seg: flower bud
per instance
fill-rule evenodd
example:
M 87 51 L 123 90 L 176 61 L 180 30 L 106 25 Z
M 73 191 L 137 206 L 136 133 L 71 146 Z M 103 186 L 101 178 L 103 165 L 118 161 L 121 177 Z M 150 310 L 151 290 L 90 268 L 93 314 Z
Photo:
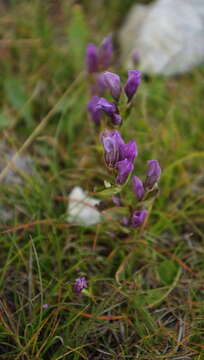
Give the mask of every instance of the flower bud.
M 138 155 L 137 146 L 136 142 L 133 140 L 130 141 L 126 144 L 125 144 L 123 148 L 124 153 L 123 155 L 125 159 L 126 157 L 129 161 L 134 162 L 135 157 Z
M 76 278 L 74 285 L 73 284 L 74 291 L 78 294 L 79 294 L 83 291 L 81 290 L 88 288 L 87 282 L 85 277 L 81 277 L 77 279 Z
M 112 200 L 115 205 L 115 206 L 120 207 L 121 205 L 121 200 L 119 196 L 113 195 L 112 198 Z
M 115 167 L 116 163 L 120 160 L 121 153 L 121 149 L 124 144 L 123 140 L 120 135 L 120 133 L 116 130 L 111 131 L 105 130 L 101 135 L 101 141 L 103 145 L 104 149 L 104 156 L 106 164 L 109 167 Z
M 133 227 L 139 227 L 143 224 L 146 217 L 148 213 L 146 210 L 136 210 L 138 211 L 134 211 L 132 215 L 131 222 Z
M 98 50 L 96 46 L 94 44 L 90 43 L 89 43 L 86 48 L 86 64 L 87 72 L 89 73 L 93 73 L 98 71 Z
M 132 172 L 134 167 L 132 163 L 132 162 L 127 159 L 125 159 L 116 163 L 116 165 L 115 165 L 118 170 L 117 178 L 116 179 L 116 183 L 119 185 L 123 185 L 126 181 L 130 172 Z
M 104 38 L 99 48 L 99 59 L 100 67 L 103 69 L 107 69 L 111 64 L 113 56 L 113 50 L 112 35 L 108 35 L 108 36 Z
M 141 81 L 141 72 L 137 70 L 131 70 L 129 71 L 128 72 L 128 79 L 125 85 L 124 90 L 129 102 L 131 101 L 137 90 L 139 85 L 140 85 Z
M 150 160 L 146 163 L 148 163 L 148 168 L 145 181 L 145 187 L 151 189 L 159 179 L 161 174 L 161 169 L 158 161 L 156 160 Z
M 137 176 L 133 176 L 132 178 L 132 182 L 133 190 L 135 194 L 138 201 L 142 200 L 143 197 L 145 192 L 144 189 L 143 183 L 142 182 Z
M 121 92 L 121 88 L 120 79 L 119 75 L 115 74 L 111 72 L 106 71 L 105 73 L 104 71 L 104 81 L 107 87 L 110 91 L 113 98 L 117 101 L 119 100 Z
M 103 96 L 104 92 L 105 92 L 107 87 L 104 80 L 104 73 L 97 73 L 95 74 L 94 75 L 95 83 L 93 84 L 92 89 L 92 94 L 94 95 Z
M 115 125 L 121 125 L 123 121 L 121 116 L 119 115 L 121 114 L 115 113 L 114 113 L 111 118 L 112 119 L 112 123 Z
M 117 108 L 115 104 L 108 101 L 104 98 L 100 98 L 98 102 L 97 103 L 97 108 L 103 110 L 107 115 L 111 117 L 116 113 L 118 112 Z
M 98 96 L 93 96 L 89 103 L 88 102 L 87 108 L 90 114 L 91 118 L 91 119 L 95 124 L 99 125 L 102 116 L 102 112 L 101 110 L 97 105 L 100 99 Z

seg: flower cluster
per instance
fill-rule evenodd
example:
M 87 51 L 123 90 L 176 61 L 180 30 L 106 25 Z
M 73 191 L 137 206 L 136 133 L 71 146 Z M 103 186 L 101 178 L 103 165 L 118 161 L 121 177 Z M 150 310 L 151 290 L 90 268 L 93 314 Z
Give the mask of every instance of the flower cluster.
M 135 158 L 138 154 L 136 141 L 132 140 L 126 144 L 117 130 L 104 130 L 101 135 L 101 142 L 103 146 L 104 150 L 104 156 L 105 162 L 108 168 L 117 169 L 116 185 L 124 185 L 126 182 L 129 176 L 134 170 L 134 162 Z M 148 166 L 144 183 L 142 182 L 140 178 L 136 176 L 132 176 L 132 185 L 133 191 L 136 197 L 137 201 L 141 202 L 145 197 L 146 194 L 153 190 L 154 187 L 160 178 L 161 170 L 160 166 L 157 160 L 151 160 L 147 162 Z M 137 227 L 141 225 L 144 221 L 147 215 L 147 211 L 143 209 L 134 211 L 131 218 L 126 218 L 123 223 L 124 225 L 129 226 Z M 115 195 L 113 201 L 119 207 L 119 200 Z
M 102 117 L 103 113 L 107 115 L 110 118 L 113 125 L 122 125 L 122 118 L 119 112 L 118 103 L 120 99 L 123 90 L 127 98 L 127 102 L 130 103 L 136 93 L 139 86 L 141 82 L 141 75 L 140 71 L 136 70 L 129 70 L 128 73 L 128 78 L 123 88 L 122 89 L 120 77 L 116 74 L 108 71 L 100 74 L 100 77 L 103 81 L 104 87 L 104 91 L 108 89 L 114 101 L 115 102 L 111 102 L 104 98 L 94 95 L 90 101 L 87 107 L 90 114 L 91 120 L 98 125 Z
M 86 60 L 88 73 L 93 74 L 98 85 L 92 88 L 93 95 L 87 106 L 88 111 L 91 119 L 97 125 L 101 124 L 102 118 L 105 114 L 111 126 L 122 126 L 124 112 L 121 111 L 125 97 L 126 109 L 132 105 L 133 98 L 136 93 L 141 82 L 141 73 L 137 70 L 128 70 L 128 78 L 124 86 L 121 85 L 121 80 L 119 75 L 109 71 L 100 72 L 110 65 L 112 57 L 112 52 L 111 37 L 106 37 L 99 48 L 92 44 L 87 45 Z M 121 192 L 122 188 L 127 184 L 134 170 L 134 162 L 138 154 L 136 141 L 131 140 L 126 144 L 119 131 L 115 129 L 104 129 L 100 135 L 100 141 L 103 147 L 105 163 L 109 169 L 116 173 L 115 181 L 118 191 Z M 142 181 L 137 175 L 132 176 L 132 189 L 139 204 L 139 208 L 131 212 L 130 216 L 124 217 L 122 220 L 123 225 L 131 227 L 140 227 L 144 222 L 149 212 L 144 208 L 145 200 L 148 194 L 154 190 L 161 174 L 161 169 L 157 160 L 149 160 L 147 164 L 146 180 Z M 115 194 L 112 199 L 116 206 L 121 206 L 121 201 Z M 105 92 L 109 98 L 101 97 Z M 115 185 L 113 185 L 113 194 L 116 188 Z M 113 101 L 108 101 L 110 96 Z M 104 55 L 106 51 L 106 58 Z
M 107 167 L 114 168 L 118 170 L 118 174 L 116 178 L 116 182 L 119 186 L 125 183 L 127 179 L 129 174 L 133 171 L 134 167 L 134 160 L 138 153 L 137 150 L 137 146 L 136 141 L 131 140 L 126 145 L 119 132 L 120 131 L 114 130 L 110 131 L 106 130 L 101 133 L 101 142 L 103 146 L 104 150 L 104 156 Z

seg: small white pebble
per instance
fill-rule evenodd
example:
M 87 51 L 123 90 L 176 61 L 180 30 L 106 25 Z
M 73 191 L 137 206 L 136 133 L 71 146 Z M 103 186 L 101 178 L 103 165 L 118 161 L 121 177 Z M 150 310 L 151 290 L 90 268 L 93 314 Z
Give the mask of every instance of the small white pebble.
M 73 223 L 82 225 L 87 226 L 96 224 L 101 222 L 101 217 L 100 213 L 95 207 L 96 204 L 97 206 L 100 202 L 101 201 L 95 198 L 88 197 L 81 187 L 75 186 L 77 187 L 74 187 L 69 196 L 69 200 L 67 212 L 68 214 L 67 220 L 69 223 Z

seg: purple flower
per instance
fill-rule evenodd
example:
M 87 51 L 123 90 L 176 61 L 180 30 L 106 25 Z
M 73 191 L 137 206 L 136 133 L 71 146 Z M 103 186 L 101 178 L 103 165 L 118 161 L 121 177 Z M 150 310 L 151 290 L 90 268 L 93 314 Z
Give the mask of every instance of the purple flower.
M 113 203 L 118 207 L 122 206 L 121 205 L 121 200 L 119 196 L 113 195 L 112 198 Z
M 93 95 L 97 94 L 98 96 L 102 96 L 104 93 L 107 87 L 105 81 L 104 77 L 104 73 L 96 73 L 95 75 L 94 73 L 95 80 L 95 84 L 93 86 L 92 91 Z
M 119 100 L 121 92 L 120 78 L 119 75 L 115 74 L 111 72 L 106 71 L 105 73 L 104 71 L 104 80 L 107 87 L 110 91 L 113 98 L 117 101 Z
M 106 130 L 102 133 L 100 138 L 104 148 L 105 158 L 106 163 L 108 167 L 116 167 L 119 171 L 118 170 L 117 184 L 124 183 L 130 171 L 134 170 L 133 169 L 133 164 L 135 157 L 137 154 L 137 147 L 136 142 L 132 140 L 126 145 L 120 134 L 117 130 L 110 131 Z M 126 175 L 127 172 L 127 176 Z
M 121 118 L 120 114 L 116 113 L 114 113 L 111 118 L 112 119 L 112 123 L 115 125 L 121 125 L 123 120 L 122 121 L 122 116 Z
M 145 181 L 145 187 L 151 189 L 159 179 L 161 174 L 161 169 L 158 161 L 156 160 L 150 160 L 146 163 L 148 163 L 148 168 Z
M 126 226 L 126 227 L 130 226 L 131 220 L 131 218 L 127 216 L 123 216 L 121 220 L 122 225 Z
M 133 190 L 135 194 L 138 201 L 139 201 L 143 198 L 145 191 L 144 192 L 144 187 L 142 182 L 137 176 L 133 176 L 132 178 L 132 182 Z
M 116 183 L 120 185 L 124 184 L 126 181 L 130 172 L 132 172 L 134 167 L 132 163 L 132 162 L 127 159 L 123 159 L 125 160 L 118 161 L 115 166 L 118 170 L 117 178 L 116 179 Z
M 138 227 L 142 225 L 143 224 L 148 212 L 145 210 L 136 210 L 138 211 L 134 211 L 132 215 L 131 222 L 132 226 L 134 227 Z
M 88 102 L 87 108 L 91 116 L 91 120 L 97 124 L 98 126 L 99 124 L 102 116 L 102 112 L 100 107 L 97 107 L 97 105 L 100 99 L 98 96 L 93 96 L 89 103 Z
M 87 72 L 89 73 L 93 73 L 98 71 L 98 61 L 99 63 L 98 56 L 98 50 L 96 46 L 92 43 L 89 43 L 86 48 L 86 62 Z
M 104 98 L 100 98 L 97 102 L 96 107 L 96 109 L 98 109 L 102 110 L 105 114 L 111 118 L 113 124 L 115 125 L 119 125 L 122 123 L 122 119 L 119 113 L 118 114 L 118 109 L 116 105 L 114 103 L 110 102 Z
M 130 141 L 126 144 L 124 145 L 123 150 L 123 157 L 128 159 L 129 161 L 134 162 L 135 157 L 138 155 L 137 146 L 136 142 L 132 140 Z
M 80 294 L 82 290 L 88 288 L 87 282 L 85 277 L 81 277 L 77 279 L 76 278 L 74 285 L 73 284 L 74 291 L 78 294 Z
M 110 65 L 112 61 L 113 55 L 113 50 L 112 35 L 108 35 L 108 36 L 104 38 L 99 48 L 99 59 L 100 67 L 103 69 L 107 69 Z
M 42 305 L 43 310 L 44 309 L 48 309 L 49 305 L 46 303 Z
M 125 85 L 124 89 L 126 96 L 127 94 L 128 101 L 129 103 L 136 92 L 141 82 L 141 72 L 137 70 L 129 70 L 128 73 L 128 79 Z
M 108 101 L 104 98 L 99 98 L 99 99 L 96 105 L 96 108 L 99 109 L 103 110 L 107 115 L 111 117 L 116 113 L 118 112 L 117 108 L 115 104 Z
M 111 131 L 105 130 L 101 135 L 101 141 L 103 145 L 104 149 L 104 154 L 106 165 L 109 167 L 115 167 L 116 163 L 120 160 L 121 156 L 121 150 L 124 145 L 124 142 L 120 135 L 120 133 L 116 130 Z

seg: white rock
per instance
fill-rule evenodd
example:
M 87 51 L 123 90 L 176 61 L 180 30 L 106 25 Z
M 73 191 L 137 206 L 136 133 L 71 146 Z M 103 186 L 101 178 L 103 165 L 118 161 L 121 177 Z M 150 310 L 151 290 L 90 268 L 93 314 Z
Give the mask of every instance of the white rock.
M 68 213 L 68 217 L 67 219 L 69 223 L 73 223 L 82 225 L 87 226 L 96 224 L 100 222 L 101 221 L 101 217 L 100 213 L 94 206 L 99 204 L 100 200 L 94 198 L 88 197 L 86 193 L 83 190 L 83 189 L 77 186 L 78 187 L 74 187 L 69 196 Z
M 22 176 L 21 178 L 18 172 L 19 170 L 21 173 L 30 174 L 32 173 L 33 162 L 30 156 L 26 154 L 24 154 L 17 157 L 13 165 L 13 169 L 11 168 L 6 175 L 3 181 L 4 183 L 13 184 L 22 184 Z M 0 160 L 0 172 L 2 171 L 7 164 L 13 157 L 15 153 L 14 149 L 10 149 L 8 143 L 7 145 L 4 141 L 0 141 L 0 151 L 1 155 Z
M 121 46 L 123 63 L 127 69 L 135 68 L 132 59 L 132 55 L 137 51 L 140 56 L 140 65 L 136 68 L 140 68 L 145 73 L 163 74 L 167 76 L 185 72 L 198 65 L 204 62 L 204 0 L 156 0 L 153 4 L 147 5 L 135 5 L 131 10 L 122 28 L 119 33 L 119 39 Z

